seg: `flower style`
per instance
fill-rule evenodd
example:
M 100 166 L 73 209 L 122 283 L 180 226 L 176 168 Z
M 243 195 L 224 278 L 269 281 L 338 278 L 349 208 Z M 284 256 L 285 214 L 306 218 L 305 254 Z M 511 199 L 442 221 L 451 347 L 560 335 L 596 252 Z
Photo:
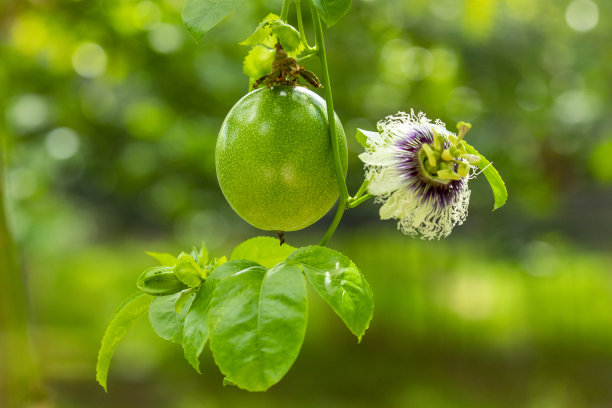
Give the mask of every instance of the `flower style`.
M 387 117 L 378 123 L 378 132 L 362 132 L 367 138 L 367 150 L 358 157 L 365 163 L 367 186 L 368 192 L 376 197 L 376 202 L 383 203 L 380 209 L 381 219 L 398 219 L 398 228 L 406 235 L 419 236 L 423 239 L 439 239 L 448 236 L 455 225 L 461 225 L 467 217 L 470 194 L 467 181 L 474 176 L 476 167 L 481 157 L 467 153 L 465 144 L 462 139 L 472 125 L 462 122 L 458 124 L 458 136 L 447 130 L 444 123 L 437 119 L 433 124 L 423 113 L 416 114 L 412 110 L 410 114 L 402 112 Z

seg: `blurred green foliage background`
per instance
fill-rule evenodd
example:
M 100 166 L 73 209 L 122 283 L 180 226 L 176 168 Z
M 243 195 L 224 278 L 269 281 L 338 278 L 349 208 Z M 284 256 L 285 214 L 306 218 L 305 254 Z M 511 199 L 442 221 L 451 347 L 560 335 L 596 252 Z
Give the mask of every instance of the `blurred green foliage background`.
M 612 407 L 612 138 L 612 2 L 600 0 L 356 0 L 346 17 L 326 34 L 335 105 L 349 139 L 349 191 L 355 191 L 364 176 L 353 136 L 357 127 L 374 130 L 377 120 L 401 110 L 418 109 L 451 125 L 462 119 L 475 125 L 467 138 L 493 162 L 505 179 L 511 196 L 505 208 L 491 214 L 492 199 L 484 178 L 473 181 L 470 217 L 446 242 L 423 242 L 400 235 L 392 222 L 378 222 L 377 205 L 369 203 L 349 212 L 331 246 L 355 260 L 372 285 L 376 303 L 374 322 L 359 346 L 331 312 L 312 295 L 310 321 L 302 354 L 285 379 L 266 394 L 251 394 L 223 385 L 207 351 L 203 354 L 203 376 L 198 376 L 183 359 L 179 346 L 157 339 L 145 321 L 121 345 L 111 367 L 108 396 L 93 380 L 98 344 L 115 307 L 134 290 L 137 274 L 154 263 L 143 254 L 145 250 L 177 252 L 205 241 L 214 254 L 226 254 L 244 238 L 261 234 L 234 214 L 217 187 L 214 164 L 216 134 L 227 111 L 249 88 L 240 63 L 248 49 L 238 45 L 268 12 L 280 12 L 281 0 L 249 0 L 196 44 L 180 24 L 181 0 L 5 0 L 0 6 L 0 129 L 8 141 L 7 207 L 27 282 L 32 339 L 46 388 L 41 406 L 74 407 L 220 407 L 224 406 L 367 407 Z M 304 231 L 287 235 L 290 244 L 303 245 L 318 241 L 329 221 L 328 217 Z M 309 61 L 306 67 L 318 73 L 317 63 Z

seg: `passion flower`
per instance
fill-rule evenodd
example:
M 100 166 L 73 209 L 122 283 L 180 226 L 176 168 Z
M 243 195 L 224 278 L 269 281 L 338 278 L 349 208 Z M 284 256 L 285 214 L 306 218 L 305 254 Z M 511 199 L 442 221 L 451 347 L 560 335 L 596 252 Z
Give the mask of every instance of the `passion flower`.
M 398 228 L 405 234 L 426 239 L 438 239 L 448 236 L 456 225 L 461 225 L 467 217 L 470 194 L 467 181 L 473 177 L 480 157 L 467 153 L 463 138 L 472 125 L 462 122 L 458 124 L 459 131 L 457 135 L 447 130 L 445 124 L 438 119 L 433 123 L 422 113 L 416 114 L 412 110 L 409 114 L 402 112 L 387 117 L 378 123 L 378 132 L 367 132 L 367 150 L 359 156 L 365 165 L 368 192 L 376 197 L 376 201 L 383 204 L 380 209 L 380 219 L 398 219 Z

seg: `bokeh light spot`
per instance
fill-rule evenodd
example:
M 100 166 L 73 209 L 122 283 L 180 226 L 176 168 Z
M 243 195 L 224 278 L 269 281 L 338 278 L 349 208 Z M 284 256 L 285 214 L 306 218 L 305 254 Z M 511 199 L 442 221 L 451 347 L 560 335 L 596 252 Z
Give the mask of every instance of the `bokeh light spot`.
M 538 276 L 542 277 L 555 275 L 559 269 L 558 252 L 554 245 L 544 241 L 535 241 L 526 245 L 523 250 L 522 265 L 526 272 L 534 276 Z
M 149 29 L 153 27 L 161 21 L 161 12 L 158 6 L 154 3 L 150 1 L 146 0 L 139 3 L 136 7 L 134 11 L 134 23 L 139 27 L 143 29 Z
M 8 182 L 8 194 L 10 198 L 18 200 L 30 198 L 35 193 L 38 187 L 38 182 L 35 171 L 28 168 L 23 167 L 21 168 L 16 168 L 9 173 Z
M 458 18 L 461 12 L 462 3 L 458 1 L 454 0 L 439 0 L 435 1 L 429 2 L 429 7 L 431 12 L 438 18 L 442 20 L 449 21 L 453 20 Z
M 430 74 L 433 68 L 433 57 L 430 51 L 421 47 L 412 47 L 404 53 L 401 64 L 401 71 L 407 79 L 414 81 L 422 80 Z
M 162 23 L 157 25 L 150 30 L 148 37 L 151 48 L 158 53 L 166 54 L 174 52 L 178 50 L 182 46 L 184 38 L 182 29 L 180 29 L 176 26 L 171 24 Z
M 61 127 L 56 129 L 55 129 L 48 133 L 45 140 L 45 146 L 50 156 L 57 160 L 66 160 L 73 156 L 77 153 L 79 146 L 79 139 L 77 133 L 72 129 L 65 127 Z
M 77 74 L 85 78 L 94 78 L 100 76 L 106 71 L 107 61 L 107 57 L 103 48 L 98 44 L 91 42 L 84 42 L 77 47 L 72 56 L 72 64 L 74 69 Z
M 429 78 L 435 82 L 445 82 L 453 78 L 456 74 L 458 66 L 458 58 L 455 52 L 449 49 L 442 47 L 432 48 L 431 53 L 433 60 L 433 66 Z
M 581 90 L 569 90 L 556 98 L 555 103 L 555 112 L 560 120 L 567 124 L 577 124 L 591 121 L 598 115 L 599 105 L 597 98 L 593 93 Z
M 47 46 L 48 42 L 47 30 L 43 22 L 35 18 L 22 18 L 16 19 L 11 28 L 11 40 L 15 47 L 25 55 L 34 55 L 42 50 Z
M 454 312 L 461 317 L 467 320 L 481 320 L 489 318 L 492 315 L 496 296 L 495 289 L 491 281 L 485 277 L 471 276 L 460 276 L 450 290 L 449 303 Z
M 46 125 L 50 118 L 50 110 L 48 102 L 43 96 L 34 94 L 26 94 L 16 98 L 7 111 L 7 120 L 21 132 L 35 131 Z
M 578 32 L 586 32 L 591 30 L 596 27 L 599 21 L 599 8 L 595 2 L 588 0 L 573 0 L 568 6 L 565 14 L 566 22 L 570 28 Z

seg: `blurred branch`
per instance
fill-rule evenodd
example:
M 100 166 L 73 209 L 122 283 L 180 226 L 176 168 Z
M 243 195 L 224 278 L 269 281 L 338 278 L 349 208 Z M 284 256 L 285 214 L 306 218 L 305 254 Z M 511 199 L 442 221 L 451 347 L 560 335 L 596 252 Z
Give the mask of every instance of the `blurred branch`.
M 24 281 L 18 263 L 17 251 L 7 224 L 5 205 L 5 168 L 7 160 L 7 144 L 5 132 L 0 132 L 0 362 L 0 407 L 11 408 L 28 406 L 39 381 L 38 374 L 31 348 L 28 332 L 27 304 Z

